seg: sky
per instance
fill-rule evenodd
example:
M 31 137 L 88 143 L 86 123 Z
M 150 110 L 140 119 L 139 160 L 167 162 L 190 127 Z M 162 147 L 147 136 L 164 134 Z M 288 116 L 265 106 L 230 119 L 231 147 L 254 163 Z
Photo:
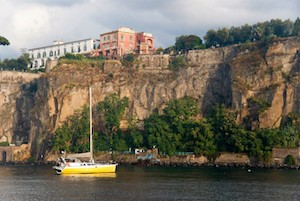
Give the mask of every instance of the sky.
M 0 46 L 0 59 L 10 58 L 17 58 L 22 55 L 21 50 L 51 45 L 56 40 L 62 40 L 66 42 L 83 39 L 92 38 L 100 38 L 100 34 L 118 29 L 123 26 L 131 28 L 138 32 L 143 32 L 152 33 L 155 39 L 155 47 L 160 47 L 165 48 L 175 44 L 176 37 L 183 35 L 196 35 L 202 38 L 209 29 L 215 29 L 234 26 L 240 26 L 247 23 L 251 25 L 260 22 L 268 21 L 272 19 L 279 19 L 283 20 L 290 19 L 294 21 L 297 17 L 300 17 L 300 0 L 192 0 L 80 0 L 0 0 L 0 35 L 8 39 L 12 43 L 8 46 Z

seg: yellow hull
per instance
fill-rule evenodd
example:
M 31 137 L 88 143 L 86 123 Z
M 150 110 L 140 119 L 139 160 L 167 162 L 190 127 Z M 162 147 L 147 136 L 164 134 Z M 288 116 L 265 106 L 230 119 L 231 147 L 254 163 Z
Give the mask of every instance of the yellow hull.
M 115 173 L 117 164 L 75 164 L 75 165 L 70 163 L 63 166 L 54 166 L 53 168 L 56 170 L 57 174 L 87 174 L 106 173 Z

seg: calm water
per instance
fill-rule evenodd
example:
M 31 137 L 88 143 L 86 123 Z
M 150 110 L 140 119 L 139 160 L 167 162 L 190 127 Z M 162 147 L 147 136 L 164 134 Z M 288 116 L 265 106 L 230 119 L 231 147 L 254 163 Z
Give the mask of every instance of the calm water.
M 180 167 L 150 167 L 128 166 L 119 165 L 117 174 L 109 174 L 88 176 L 72 175 L 67 176 L 59 175 L 55 175 L 50 166 L 26 166 L 0 166 L 0 201 L 39 200 L 106 200 L 154 200 L 158 201 L 171 200 L 223 200 L 227 201 L 242 200 L 278 200 L 282 201 L 295 200 L 300 200 L 300 170 L 275 170 L 253 169 L 249 173 L 247 169 L 229 168 L 188 167 L 184 168 Z

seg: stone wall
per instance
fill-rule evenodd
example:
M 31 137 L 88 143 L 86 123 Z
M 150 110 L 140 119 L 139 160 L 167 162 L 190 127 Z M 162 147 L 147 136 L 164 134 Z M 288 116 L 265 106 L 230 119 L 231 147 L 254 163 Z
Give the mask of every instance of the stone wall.
M 139 67 L 142 70 L 157 70 L 168 69 L 168 66 L 170 62 L 170 55 L 166 55 L 167 54 L 163 55 L 140 55 L 138 58 L 139 62 L 140 60 Z
M 121 69 L 122 65 L 120 61 L 116 60 L 108 60 L 104 62 L 104 73 L 112 73 L 119 72 Z
M 52 67 L 55 67 L 58 63 L 58 59 L 54 59 L 52 60 L 48 59 L 46 62 L 45 68 L 45 72 L 48 73 L 54 68 Z
M 296 162 L 299 166 L 300 162 L 300 148 L 289 148 L 291 149 L 285 148 L 273 148 L 272 151 L 272 161 L 276 164 L 283 164 L 285 159 L 288 155 L 292 155 L 296 160 Z
M 216 158 L 215 163 L 216 164 L 224 165 L 231 164 L 238 164 L 243 165 L 250 164 L 250 160 L 248 156 L 246 154 L 228 153 L 223 153 L 218 157 Z
M 0 147 L 0 163 L 13 162 L 18 162 L 27 161 L 30 157 L 30 148 L 28 144 L 23 144 L 20 146 L 14 146 Z

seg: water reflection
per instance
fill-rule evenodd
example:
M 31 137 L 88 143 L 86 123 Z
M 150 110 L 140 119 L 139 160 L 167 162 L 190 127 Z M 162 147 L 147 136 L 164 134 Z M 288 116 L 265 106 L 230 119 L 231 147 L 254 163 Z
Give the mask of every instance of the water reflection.
M 62 200 L 71 201 L 92 200 L 104 200 L 108 201 L 125 200 L 158 200 L 162 201 L 177 200 L 198 200 L 209 201 L 213 200 L 248 201 L 259 201 L 264 200 L 281 201 L 283 200 L 288 201 L 299 200 L 300 194 L 300 171 L 292 170 L 252 169 L 249 173 L 247 169 L 231 168 L 186 167 L 147 167 L 129 166 L 119 165 L 117 173 L 85 174 L 76 174 L 56 175 L 50 166 L 0 166 L 0 201 L 45 200 Z

